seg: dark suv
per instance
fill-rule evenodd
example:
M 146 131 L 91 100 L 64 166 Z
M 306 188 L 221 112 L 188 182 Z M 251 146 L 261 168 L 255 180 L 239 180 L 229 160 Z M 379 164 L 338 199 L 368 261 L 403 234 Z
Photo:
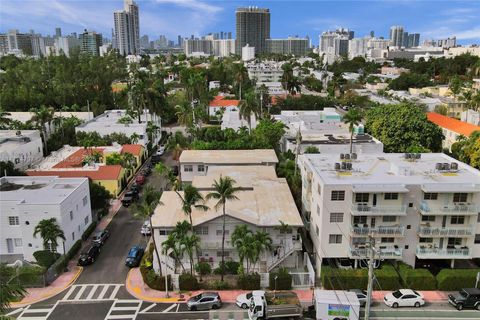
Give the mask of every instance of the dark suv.
M 80 254 L 77 265 L 82 266 L 90 265 L 90 264 L 94 263 L 95 260 L 100 252 L 100 248 L 96 245 L 92 245 Z
M 458 311 L 466 308 L 472 308 L 480 310 L 480 289 L 472 288 L 465 288 L 461 290 L 460 289 L 459 293 L 452 295 L 451 293 L 449 296 L 449 303 L 456 307 Z
M 127 191 L 129 192 L 126 192 L 122 200 L 122 204 L 124 207 L 128 207 L 131 204 L 139 199 L 139 194 L 132 191 Z

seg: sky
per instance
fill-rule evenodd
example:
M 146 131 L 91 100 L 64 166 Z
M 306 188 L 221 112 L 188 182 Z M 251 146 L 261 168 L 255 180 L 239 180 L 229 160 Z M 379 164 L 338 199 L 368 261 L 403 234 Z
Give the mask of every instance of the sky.
M 271 38 L 283 38 L 289 36 L 310 36 L 313 44 L 318 45 L 318 35 L 323 31 L 343 27 L 355 30 L 355 37 L 362 37 L 374 31 L 376 36 L 383 36 L 388 38 L 390 25 L 403 25 L 406 31 L 421 34 L 421 40 L 444 38 L 455 35 L 460 44 L 480 44 L 480 0 L 461 1 L 449 0 L 432 1 L 424 0 L 359 0 L 353 1 L 297 0 L 244 1 L 224 0 L 137 0 L 140 13 L 140 35 L 148 34 L 151 40 L 158 39 L 159 35 L 165 35 L 176 42 L 177 35 L 188 36 L 192 34 L 199 36 L 213 32 L 230 31 L 235 35 L 235 8 L 245 6 L 256 6 L 271 9 Z M 18 29 L 22 32 L 27 32 L 31 29 L 43 34 L 54 34 L 55 27 L 62 27 L 62 34 L 79 33 L 86 29 L 100 32 L 110 39 L 113 25 L 113 11 L 123 9 L 123 0 L 0 0 L 0 32 L 5 32 L 10 29 Z

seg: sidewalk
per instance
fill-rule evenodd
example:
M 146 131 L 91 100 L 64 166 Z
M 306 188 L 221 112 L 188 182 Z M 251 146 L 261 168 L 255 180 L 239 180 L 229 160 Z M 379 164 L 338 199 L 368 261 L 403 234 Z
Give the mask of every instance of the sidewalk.
M 76 280 L 82 272 L 83 268 L 76 265 L 75 261 L 70 261 L 68 267 L 69 271 L 63 273 L 52 283 L 48 287 L 40 288 L 27 288 L 27 295 L 19 302 L 11 303 L 11 308 L 17 308 L 22 307 L 45 300 L 50 298 L 60 293 L 71 286 Z

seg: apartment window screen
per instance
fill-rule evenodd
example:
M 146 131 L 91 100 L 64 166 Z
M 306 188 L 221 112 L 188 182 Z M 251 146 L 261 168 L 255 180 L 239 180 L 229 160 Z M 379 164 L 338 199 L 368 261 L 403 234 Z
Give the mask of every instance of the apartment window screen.
M 451 219 L 451 224 L 464 224 L 465 220 L 465 216 L 452 216 Z
M 467 200 L 467 198 L 468 194 L 466 193 L 454 193 L 453 200 L 453 202 L 466 202 Z
M 424 200 L 437 200 L 438 198 L 438 193 L 424 193 Z
M 338 244 L 342 243 L 342 235 L 340 234 L 330 234 L 329 237 L 329 243 L 332 244 Z
M 333 223 L 342 223 L 343 221 L 343 213 L 336 213 L 332 212 L 331 214 L 330 212 L 330 222 Z
M 368 202 L 369 200 L 369 193 L 356 193 L 355 196 L 355 202 Z
M 9 218 L 8 216 L 9 224 L 10 225 L 19 225 L 19 217 L 17 216 L 10 216 Z
M 191 165 L 185 165 L 184 168 L 184 172 L 193 172 L 193 166 Z
M 331 201 L 344 201 L 345 199 L 345 191 L 333 190 L 331 193 Z
M 398 200 L 398 198 L 399 194 L 397 193 L 385 193 L 384 195 L 384 199 L 387 200 Z

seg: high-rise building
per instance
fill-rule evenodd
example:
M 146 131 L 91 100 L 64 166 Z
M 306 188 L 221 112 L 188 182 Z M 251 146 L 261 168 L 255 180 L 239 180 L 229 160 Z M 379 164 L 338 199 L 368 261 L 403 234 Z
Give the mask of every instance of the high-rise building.
M 62 32 L 60 27 L 56 27 L 55 30 L 55 37 L 58 38 L 62 36 Z
M 143 35 L 140 39 L 140 48 L 143 49 L 148 49 L 149 47 L 150 42 L 149 39 L 148 35 Z
M 403 26 L 392 26 L 390 29 L 390 38 L 392 45 L 392 46 L 401 47 L 403 46 L 403 42 L 404 30 Z
M 158 41 L 158 47 L 159 49 L 163 49 L 167 48 L 168 44 L 168 41 L 165 35 L 160 35 Z
M 31 55 L 33 54 L 32 41 L 32 35 L 28 34 L 20 33 L 17 29 L 13 29 L 8 31 L 8 33 L 2 35 L 3 41 L 2 47 L 5 47 L 5 53 L 20 54 Z
M 80 36 L 79 38 L 80 42 L 80 48 L 81 52 L 90 54 L 94 56 L 100 56 L 99 47 L 103 45 L 102 44 L 102 35 L 97 33 L 93 31 L 89 31 L 85 30 L 84 31 Z
M 213 41 L 211 40 L 197 39 L 186 39 L 184 42 L 184 52 L 187 56 L 191 56 L 191 55 L 200 53 L 201 54 L 209 55 L 213 54 Z
M 342 53 L 346 54 L 348 50 L 348 40 L 353 39 L 354 31 L 345 28 L 341 28 L 334 31 L 329 31 L 323 32 L 320 36 L 320 41 L 319 52 L 326 53 L 332 50 L 328 48 L 333 48 L 335 45 L 335 38 L 339 38 L 347 41 L 347 45 L 343 42 L 339 42 L 336 44 L 342 43 L 342 48 L 346 46 L 346 51 Z M 332 51 L 338 51 L 337 49 Z
M 236 9 L 236 52 L 242 52 L 242 48 L 248 44 L 250 47 L 254 47 L 256 53 L 263 53 L 267 51 L 266 40 L 270 38 L 270 13 L 269 9 L 254 7 L 245 7 Z
M 349 40 L 348 53 L 349 60 L 355 57 L 365 57 L 367 52 L 367 45 L 370 38 L 366 37 L 367 38 L 356 38 Z
M 407 47 L 411 48 L 412 47 L 418 47 L 420 43 L 420 34 L 418 33 L 412 33 L 408 35 L 408 40 Z
M 232 32 L 228 32 L 227 40 L 228 39 L 232 39 Z
M 296 56 L 306 56 L 308 52 L 309 44 L 309 39 L 305 38 L 291 37 L 286 38 L 288 39 L 266 39 L 267 48 L 267 52 L 271 53 L 286 54 L 292 54 Z
M 233 39 L 216 39 L 218 40 L 213 40 L 213 54 L 218 57 L 227 57 L 233 54 L 235 54 L 235 40 Z
M 68 37 L 63 37 L 55 38 L 54 44 L 56 55 L 65 54 L 68 58 L 69 56 L 71 51 L 79 47 L 80 44 L 78 39 L 72 36 L 66 36 Z
M 181 48 L 182 46 L 183 48 L 183 39 L 181 35 L 178 35 L 177 38 L 177 46 Z
M 137 54 L 140 52 L 139 19 L 139 12 L 137 4 L 132 0 L 124 0 L 124 10 L 115 11 L 114 14 L 115 36 L 116 39 L 115 44 L 120 54 L 124 55 L 133 54 Z
M 455 47 L 456 45 L 456 37 L 452 37 L 454 38 L 440 39 L 437 42 L 437 46 L 440 47 L 446 48 Z

